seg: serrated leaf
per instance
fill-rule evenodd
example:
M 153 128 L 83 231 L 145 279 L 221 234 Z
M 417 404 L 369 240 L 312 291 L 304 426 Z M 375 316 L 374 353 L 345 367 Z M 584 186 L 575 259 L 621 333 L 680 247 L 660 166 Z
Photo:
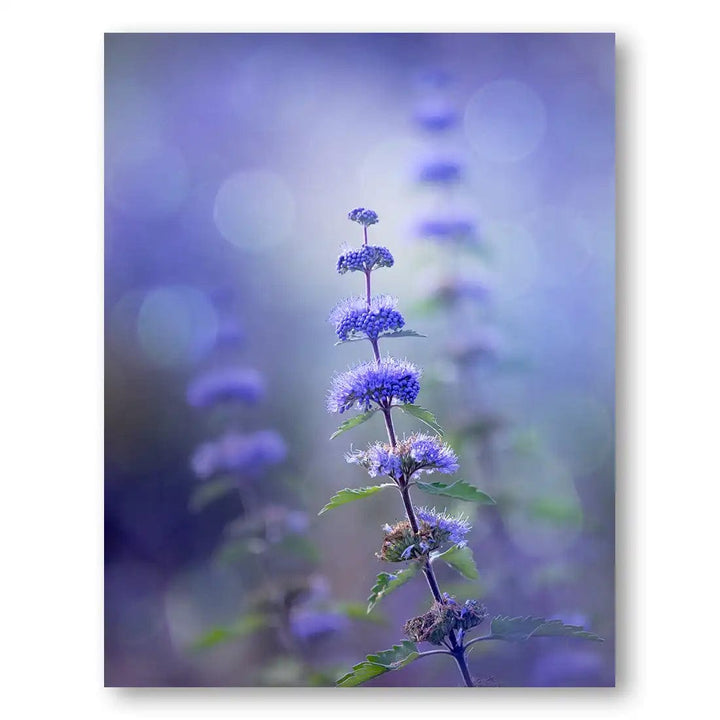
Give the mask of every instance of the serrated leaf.
M 265 615 L 254 613 L 250 613 L 238 619 L 238 621 L 228 626 L 217 626 L 210 629 L 195 641 L 191 647 L 195 650 L 201 650 L 208 649 L 222 643 L 242 638 L 252 633 L 268 626 L 268 620 Z
M 363 662 L 353 666 L 352 670 L 337 680 L 336 685 L 340 687 L 354 687 L 360 685 L 377 676 L 386 673 L 389 669 L 377 664 L 367 662 Z
M 396 670 L 404 667 L 419 657 L 416 645 L 409 641 L 404 641 L 399 645 L 394 645 L 391 649 L 383 651 L 373 655 L 368 655 L 366 661 L 353 666 L 352 671 L 338 679 L 336 685 L 344 687 L 351 687 L 359 685 L 386 672 Z
M 479 573 L 476 567 L 472 550 L 467 546 L 461 548 L 456 545 L 442 553 L 431 553 L 431 561 L 441 560 L 457 571 L 466 578 L 471 580 L 479 578 Z
M 415 482 L 418 489 L 430 494 L 445 496 L 465 501 L 476 502 L 481 504 L 494 505 L 495 501 L 491 497 L 464 481 L 460 480 L 450 484 L 440 482 Z
M 403 585 L 416 575 L 420 567 L 419 563 L 413 562 L 395 574 L 391 574 L 384 572 L 378 574 L 376 583 L 371 590 L 371 594 L 368 598 L 367 614 L 371 612 L 379 600 L 391 592 Z
M 426 338 L 427 336 L 412 330 L 402 330 L 398 331 L 393 331 L 379 334 L 377 339 L 386 339 L 408 337 L 413 337 Z M 357 342 L 365 340 L 369 340 L 370 339 L 364 336 L 362 337 L 356 337 L 336 342 L 335 345 L 336 346 L 352 342 Z
M 366 412 L 351 418 L 342 423 L 334 433 L 330 437 L 331 440 L 337 437 L 341 434 L 367 421 L 377 411 L 377 407 Z
M 532 637 L 574 637 L 602 642 L 602 638 L 586 630 L 581 626 L 568 625 L 559 620 L 546 620 L 546 618 L 497 616 L 491 622 L 491 634 L 493 638 L 519 642 L 524 641 Z
M 398 645 L 393 645 L 391 649 L 379 652 L 377 654 L 369 655 L 366 658 L 369 662 L 383 666 L 391 670 L 398 669 L 410 663 L 418 657 L 417 646 L 413 642 L 405 640 Z
M 329 502 L 319 511 L 318 515 L 321 515 L 327 511 L 356 500 L 362 499 L 372 495 L 387 487 L 393 487 L 394 483 L 385 483 L 380 485 L 354 489 L 346 488 L 341 490 L 333 496 Z
M 415 404 L 403 404 L 396 406 L 403 412 L 412 415 L 423 422 L 436 432 L 441 435 L 443 434 L 443 429 L 438 423 L 432 412 Z

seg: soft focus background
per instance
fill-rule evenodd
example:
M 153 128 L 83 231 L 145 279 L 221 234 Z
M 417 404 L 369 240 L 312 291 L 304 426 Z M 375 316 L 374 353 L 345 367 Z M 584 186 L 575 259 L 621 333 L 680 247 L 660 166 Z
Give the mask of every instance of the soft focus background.
M 357 205 L 376 209 L 381 222 L 370 229 L 371 241 L 391 248 L 396 267 L 374 273 L 374 291 L 397 295 L 408 326 L 429 336 L 388 341 L 383 348 L 425 368 L 419 403 L 435 412 L 461 458 L 460 476 L 495 497 L 497 507 L 452 507 L 472 514 L 470 541 L 481 576 L 473 583 L 441 567 L 440 584 L 459 598 L 480 597 L 492 614 L 541 615 L 583 625 L 606 639 L 602 645 L 569 640 L 540 640 L 523 645 L 479 644 L 471 655 L 471 670 L 484 685 L 608 685 L 614 683 L 614 44 L 613 35 L 160 35 L 106 36 L 106 337 L 105 648 L 107 685 L 326 685 L 367 654 L 400 641 L 404 620 L 427 609 L 430 594 L 419 577 L 364 614 L 365 600 L 382 565 L 376 558 L 383 523 L 401 518 L 401 503 L 380 495 L 317 517 L 317 512 L 337 489 L 366 485 L 369 478 L 342 458 L 348 447 L 383 437 L 379 418 L 329 442 L 340 419 L 325 413 L 325 394 L 332 374 L 370 355 L 365 342 L 337 346 L 327 316 L 338 299 L 362 292 L 362 277 L 334 272 L 340 246 L 361 243 L 361 229 L 345 217 Z M 460 677 L 450 659 L 430 658 L 376 679 L 375 685 L 458 685 Z M 400 432 L 419 427 L 401 416 Z M 211 463 L 225 465 L 207 480 Z

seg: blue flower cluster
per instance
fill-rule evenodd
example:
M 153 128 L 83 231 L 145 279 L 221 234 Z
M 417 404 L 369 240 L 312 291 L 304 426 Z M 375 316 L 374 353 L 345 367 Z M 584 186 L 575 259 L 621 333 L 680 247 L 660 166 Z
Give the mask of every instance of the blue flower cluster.
M 270 465 L 280 463 L 286 457 L 286 445 L 279 434 L 271 430 L 247 434 L 228 432 L 216 440 L 206 442 L 199 446 L 193 455 L 191 461 L 192 469 L 199 478 L 205 480 L 217 475 L 228 474 L 241 474 L 251 476 L 257 476 Z
M 418 175 L 420 182 L 430 183 L 447 184 L 453 183 L 459 181 L 462 175 L 462 170 L 460 164 L 451 160 L 445 161 L 435 161 L 427 163 L 420 168 Z
M 371 477 L 376 477 L 380 475 L 386 475 L 399 481 L 403 476 L 403 465 L 401 456 L 393 450 L 392 446 L 388 444 L 378 442 L 368 446 L 367 451 L 356 451 L 346 454 L 346 462 L 359 465 L 366 469 Z
M 187 390 L 187 401 L 190 406 L 197 407 L 207 407 L 217 403 L 235 401 L 253 403 L 259 400 L 265 392 L 265 386 L 261 375 L 256 370 L 233 367 L 224 367 L 210 370 L 199 376 L 190 383 Z
M 337 262 L 337 272 L 340 274 L 350 271 L 357 271 L 368 272 L 381 267 L 392 267 L 394 263 L 394 258 L 387 248 L 380 246 L 365 245 L 358 249 L 347 250 L 340 255 Z
M 456 517 L 443 513 L 437 512 L 434 508 L 430 510 L 426 508 L 416 508 L 416 514 L 418 519 L 436 530 L 440 534 L 446 537 L 448 541 L 459 547 L 463 547 L 467 544 L 464 538 L 471 528 L 467 520 L 462 517 Z
M 379 219 L 377 213 L 371 210 L 363 208 L 357 208 L 352 210 L 348 214 L 348 218 L 352 221 L 356 222 L 366 227 L 378 223 Z
M 397 305 L 397 299 L 387 295 L 380 295 L 372 298 L 369 307 L 365 299 L 358 297 L 354 297 L 341 301 L 333 310 L 328 320 L 335 325 L 337 337 L 343 342 L 359 335 L 375 339 L 383 332 L 399 330 L 405 325 L 405 321 L 401 314 L 395 309 Z
M 370 476 L 387 475 L 397 480 L 404 477 L 408 479 L 414 474 L 438 472 L 449 474 L 456 472 L 459 466 L 455 452 L 438 437 L 420 433 L 416 433 L 399 442 L 395 448 L 386 443 L 377 442 L 369 445 L 366 451 L 356 451 L 346 456 L 347 462 L 357 464 L 367 469 Z
M 335 377 L 328 395 L 327 404 L 328 411 L 341 413 L 355 406 L 359 409 L 366 411 L 370 409 L 372 402 L 376 403 L 381 407 L 388 407 L 393 403 L 414 403 L 420 389 L 419 379 L 421 374 L 420 370 L 409 361 L 386 357 L 377 362 L 372 361 L 363 363 Z

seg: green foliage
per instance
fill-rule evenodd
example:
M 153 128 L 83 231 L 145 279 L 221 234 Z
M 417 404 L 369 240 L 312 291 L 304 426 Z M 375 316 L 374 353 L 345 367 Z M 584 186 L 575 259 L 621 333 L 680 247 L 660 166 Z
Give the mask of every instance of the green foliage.
M 267 616 L 257 613 L 249 613 L 239 618 L 234 624 L 227 626 L 217 626 L 210 629 L 194 642 L 192 648 L 195 650 L 203 650 L 211 648 L 222 643 L 242 638 L 268 626 L 269 624 Z
M 387 487 L 393 487 L 394 483 L 385 483 L 378 486 L 371 486 L 362 488 L 352 489 L 346 488 L 341 490 L 331 498 L 331 500 L 319 511 L 318 515 L 321 515 L 327 511 L 356 500 L 362 499 L 372 495 Z
M 548 620 L 544 618 L 530 617 L 520 617 L 496 616 L 491 623 L 491 634 L 492 638 L 518 642 L 527 640 L 532 637 L 573 637 L 602 642 L 602 638 L 586 630 L 582 626 L 566 625 L 560 620 Z
M 380 573 L 377 577 L 376 583 L 371 590 L 371 594 L 368 598 L 367 614 L 371 612 L 379 600 L 407 582 L 416 575 L 420 567 L 419 563 L 412 561 L 410 565 L 393 575 L 385 572 Z
M 457 546 L 453 546 L 448 550 L 442 553 L 432 553 L 430 557 L 431 562 L 438 560 L 442 560 L 451 567 L 468 579 L 474 580 L 479 578 L 479 573 L 475 563 L 472 550 L 466 546 L 461 548 Z
M 396 406 L 404 413 L 412 415 L 427 425 L 436 432 L 441 435 L 443 434 L 443 429 L 438 423 L 432 412 L 416 404 L 402 404 Z
M 188 503 L 188 507 L 191 512 L 199 512 L 216 500 L 231 492 L 234 486 L 231 479 L 224 477 L 212 480 L 208 480 L 197 486 L 191 495 Z
M 334 433 L 330 437 L 330 441 L 343 433 L 367 421 L 378 409 L 377 407 L 366 412 L 351 418 L 343 422 Z
M 453 483 L 449 484 L 441 482 L 416 482 L 416 486 L 421 490 L 429 494 L 445 496 L 465 501 L 477 502 L 481 504 L 494 505 L 495 501 L 491 497 L 464 481 L 459 480 Z
M 410 337 L 426 338 L 427 336 L 412 330 L 401 330 L 399 331 L 393 331 L 379 334 L 377 339 L 386 339 Z M 335 345 L 336 346 L 351 342 L 357 342 L 369 339 L 365 337 L 358 337 L 356 338 L 350 338 L 346 340 L 336 342 Z
M 409 641 L 404 641 L 399 645 L 394 645 L 391 649 L 383 651 L 373 655 L 368 655 L 366 661 L 353 666 L 353 670 L 337 680 L 336 685 L 343 687 L 352 687 L 357 686 L 371 679 L 387 672 L 399 669 L 404 667 L 419 657 L 416 644 Z

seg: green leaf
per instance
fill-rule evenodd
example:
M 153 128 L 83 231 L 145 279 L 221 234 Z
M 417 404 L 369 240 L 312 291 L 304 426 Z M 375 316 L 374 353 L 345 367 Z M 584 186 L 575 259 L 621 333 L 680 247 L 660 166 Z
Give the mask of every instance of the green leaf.
M 380 613 L 376 613 L 372 615 L 368 615 L 365 603 L 356 602 L 340 602 L 335 605 L 335 610 L 349 619 L 357 621 L 368 622 L 374 624 L 383 625 L 387 623 L 387 619 Z
M 536 617 L 522 617 L 496 616 L 491 623 L 491 634 L 493 638 L 518 642 L 527 640 L 532 637 L 574 637 L 602 642 L 602 638 L 586 630 L 582 626 L 566 625 L 560 620 L 548 620 Z
M 407 582 L 416 575 L 420 567 L 419 563 L 413 561 L 410 565 L 393 575 L 383 572 L 378 575 L 376 583 L 371 590 L 371 594 L 368 599 L 367 613 L 370 613 L 379 600 Z
M 192 649 L 197 650 L 201 650 L 208 649 L 222 643 L 239 639 L 268 626 L 268 620 L 265 615 L 254 613 L 250 613 L 240 618 L 241 619 L 229 626 L 217 626 L 212 628 L 205 633 L 193 643 Z
M 378 335 L 378 339 L 386 339 L 408 337 L 413 337 L 426 338 L 427 336 L 412 330 L 402 330 L 398 331 L 386 332 Z M 356 342 L 370 339 L 364 336 L 362 337 L 356 337 L 341 341 L 336 342 L 335 345 L 336 346 L 351 342 Z
M 357 686 L 371 679 L 387 672 L 399 669 L 409 664 L 419 657 L 416 645 L 409 641 L 404 641 L 399 645 L 394 645 L 390 650 L 382 651 L 376 654 L 367 656 L 367 661 L 354 665 L 352 671 L 337 680 L 336 685 L 343 687 L 350 687 Z
M 461 480 L 452 483 L 448 484 L 441 482 L 416 482 L 416 486 L 421 490 L 429 494 L 445 496 L 465 501 L 477 502 L 481 504 L 494 505 L 495 501 L 491 497 L 469 484 Z
M 337 680 L 336 685 L 340 687 L 354 687 L 362 684 L 373 678 L 389 671 L 388 669 L 380 665 L 368 662 L 363 662 L 353 666 L 352 670 Z
M 191 512 L 198 512 L 216 500 L 230 492 L 234 486 L 231 480 L 226 477 L 213 480 L 208 480 L 197 486 L 192 493 L 188 503 L 188 507 Z
M 334 433 L 330 437 L 331 440 L 337 437 L 341 434 L 367 421 L 378 409 L 377 407 L 366 412 L 351 418 L 342 423 Z
M 428 410 L 418 405 L 411 404 L 396 405 L 400 410 L 417 418 L 427 425 L 436 432 L 441 435 L 443 434 L 443 430 L 432 413 Z
M 372 495 L 387 487 L 393 487 L 395 483 L 385 483 L 380 485 L 354 489 L 345 488 L 341 490 L 331 498 L 331 499 L 320 511 L 317 515 L 321 515 L 327 511 L 356 500 L 362 499 Z
M 432 553 L 430 557 L 431 561 L 442 560 L 465 577 L 472 580 L 479 578 L 479 573 L 476 567 L 472 550 L 467 546 L 461 548 L 456 545 L 442 553 Z
M 372 663 L 377 664 L 392 670 L 398 669 L 407 665 L 418 657 L 417 647 L 415 643 L 405 640 L 401 644 L 392 646 L 392 648 L 372 655 L 368 655 L 366 659 Z

